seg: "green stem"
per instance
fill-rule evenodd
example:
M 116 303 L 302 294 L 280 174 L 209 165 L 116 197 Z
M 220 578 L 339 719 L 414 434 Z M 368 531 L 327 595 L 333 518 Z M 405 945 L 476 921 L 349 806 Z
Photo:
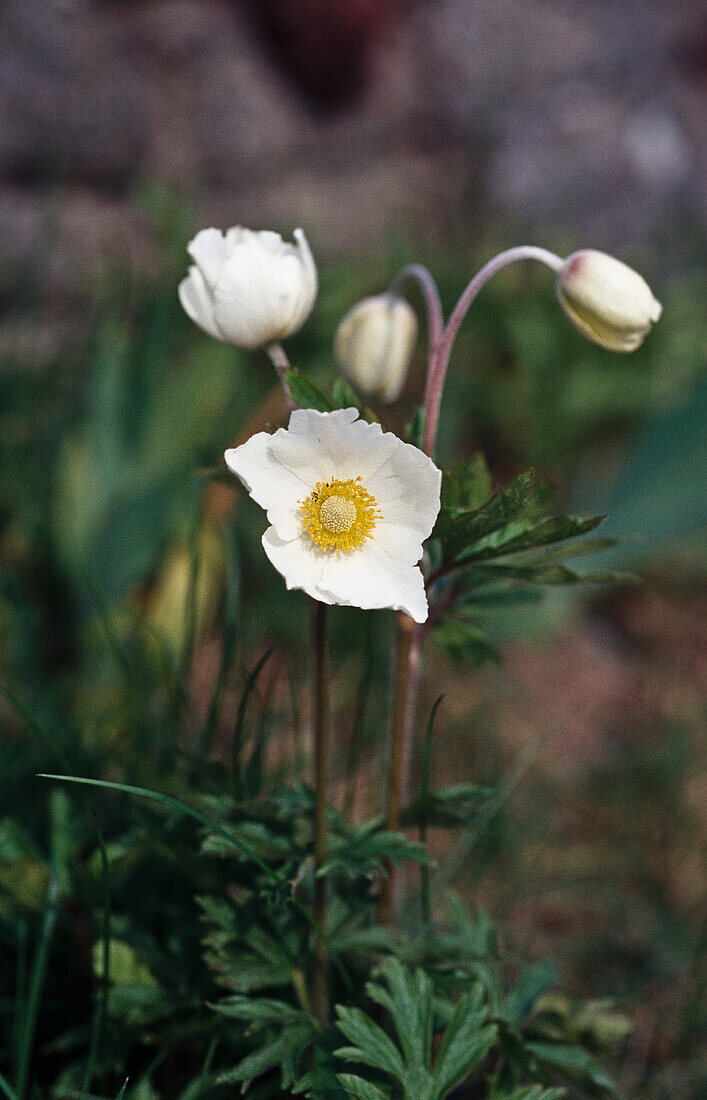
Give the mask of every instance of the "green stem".
M 314 947 L 313 996 L 314 1013 L 321 1026 L 326 1026 L 328 1012 L 327 981 L 326 924 L 326 880 L 317 873 L 326 861 L 327 845 L 327 782 L 329 726 L 329 678 L 327 644 L 327 605 L 316 601 L 313 608 L 314 696 L 315 843 L 315 859 L 314 912 L 316 929 Z
M 398 613 L 396 664 L 391 735 L 390 760 L 385 817 L 385 827 L 387 831 L 398 831 L 401 805 L 406 794 L 411 746 L 414 724 L 415 703 L 419 678 L 422 634 L 412 619 L 403 613 Z M 381 925 L 389 926 L 393 923 L 395 912 L 396 888 L 395 866 L 388 861 L 381 891 L 379 919 Z

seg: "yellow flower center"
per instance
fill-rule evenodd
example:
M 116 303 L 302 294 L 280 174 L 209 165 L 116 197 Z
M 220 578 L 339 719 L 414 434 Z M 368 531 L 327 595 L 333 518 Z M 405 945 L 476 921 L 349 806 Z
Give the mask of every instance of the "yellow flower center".
M 372 534 L 377 520 L 382 518 L 375 499 L 361 483 L 361 478 L 344 480 L 332 478 L 328 481 L 317 483 L 309 497 L 299 502 L 305 530 L 317 547 L 325 551 L 352 552 L 362 545 Z
M 349 498 L 336 494 L 325 499 L 321 505 L 319 517 L 323 528 L 332 535 L 339 535 L 348 532 L 357 519 L 357 512 L 356 505 Z

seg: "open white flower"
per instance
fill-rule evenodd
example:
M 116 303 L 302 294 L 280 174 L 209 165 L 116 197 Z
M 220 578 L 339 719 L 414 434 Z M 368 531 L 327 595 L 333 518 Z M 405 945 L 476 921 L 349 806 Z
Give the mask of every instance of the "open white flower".
M 295 244 L 285 242 L 279 234 L 271 231 L 253 231 L 235 226 L 224 233 L 214 227 L 200 231 L 189 244 L 187 249 L 194 262 L 187 276 L 179 285 L 180 302 L 188 316 L 207 333 L 233 346 L 251 350 L 283 339 L 299 329 L 311 311 L 317 293 L 317 272 L 309 246 L 301 229 L 294 231 Z
M 274 434 L 260 433 L 225 454 L 226 465 L 238 476 L 254 500 L 266 510 L 270 525 L 261 540 L 268 558 L 284 578 L 288 589 L 301 589 L 323 603 L 402 610 L 418 622 L 426 621 L 428 609 L 420 563 L 423 542 L 430 534 L 439 511 L 441 473 L 423 452 L 359 418 L 355 407 L 326 413 L 310 410 L 293 410 L 287 429 L 278 429 Z

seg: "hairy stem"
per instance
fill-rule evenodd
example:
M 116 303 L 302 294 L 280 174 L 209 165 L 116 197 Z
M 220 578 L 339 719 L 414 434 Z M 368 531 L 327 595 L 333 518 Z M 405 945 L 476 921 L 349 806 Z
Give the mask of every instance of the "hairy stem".
M 314 755 L 315 789 L 315 860 L 314 911 L 316 930 L 314 947 L 313 1002 L 314 1013 L 322 1027 L 326 1025 L 328 1009 L 327 984 L 326 919 L 326 880 L 316 874 L 325 863 L 327 847 L 327 778 L 329 723 L 329 683 L 327 641 L 327 605 L 319 602 L 313 602 L 314 696 Z
M 278 341 L 267 345 L 265 349 L 276 371 L 284 392 L 288 407 L 291 412 L 298 407 L 292 396 L 289 386 L 286 379 L 286 373 L 291 369 L 291 365 L 287 356 L 282 346 Z
M 424 403 L 426 414 L 425 440 L 423 448 L 428 455 L 432 455 L 436 439 L 442 394 L 451 351 L 460 327 L 470 306 L 485 283 L 499 270 L 518 260 L 532 259 L 543 263 L 557 273 L 564 262 L 552 252 L 535 246 L 519 246 L 502 252 L 485 264 L 470 281 L 460 297 L 450 316 L 428 371 Z
M 399 828 L 400 810 L 407 791 L 414 725 L 415 707 L 420 671 L 421 648 L 423 635 L 413 620 L 402 612 L 397 615 L 397 645 L 388 785 L 385 815 L 385 827 L 387 831 L 395 831 Z M 396 881 L 395 866 L 388 861 L 381 891 L 379 919 L 381 925 L 390 926 L 394 921 L 396 901 Z
M 443 312 L 438 289 L 433 277 L 426 267 L 420 264 L 410 264 L 401 269 L 391 285 L 389 294 L 398 295 L 403 284 L 407 281 L 416 281 L 422 290 L 427 312 L 428 334 L 428 369 L 434 358 L 442 336 L 444 325 Z

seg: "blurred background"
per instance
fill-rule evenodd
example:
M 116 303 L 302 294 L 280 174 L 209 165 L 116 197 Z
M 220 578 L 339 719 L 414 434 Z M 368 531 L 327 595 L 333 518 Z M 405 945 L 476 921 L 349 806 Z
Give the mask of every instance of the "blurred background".
M 635 265 L 664 305 L 663 319 L 638 352 L 623 358 L 586 344 L 557 309 L 548 272 L 524 266 L 499 275 L 473 307 L 454 354 L 440 440 L 441 457 L 451 461 L 483 448 L 498 482 L 530 465 L 556 488 L 558 508 L 609 514 L 605 531 L 622 539 L 605 563 L 641 574 L 641 584 L 605 591 L 551 591 L 542 601 L 493 610 L 483 623 L 503 663 L 475 669 L 431 651 L 429 682 L 445 682 L 433 779 L 498 783 L 506 794 L 494 815 L 450 853 L 440 847 L 439 880 L 488 905 L 529 957 L 554 956 L 571 994 L 613 999 L 633 1024 L 614 1036 L 614 1070 L 628 1094 L 647 1098 L 703 1096 L 705 817 L 704 690 L 707 673 L 704 584 L 705 384 L 704 268 L 707 17 L 699 0 L 133 0 L 2 0 L 0 7 L 0 900 L 0 1063 L 9 1058 L 22 952 L 41 926 L 49 864 L 59 836 L 72 853 L 56 948 L 51 956 L 37 1046 L 46 1085 L 58 1078 L 72 1045 L 57 1046 L 68 988 L 91 983 L 91 843 L 35 778 L 35 772 L 68 770 L 174 789 L 193 724 L 206 729 L 213 760 L 224 754 L 247 674 L 274 641 L 279 654 L 253 695 L 262 711 L 304 678 L 299 595 L 287 597 L 260 554 L 261 513 L 212 475 L 225 446 L 285 416 L 266 363 L 211 342 L 183 317 L 175 295 L 190 238 L 205 225 L 305 230 L 318 262 L 322 287 L 312 317 L 288 348 L 294 362 L 329 387 L 335 375 L 330 347 L 339 317 L 361 296 L 383 290 L 403 263 L 424 261 L 437 277 L 447 311 L 477 267 L 502 247 L 529 242 L 566 254 L 589 245 Z M 388 703 L 381 683 L 392 644 L 387 617 L 340 610 L 332 642 L 343 744 L 337 767 L 342 805 L 377 795 L 381 762 L 374 752 Z M 165 952 L 170 917 L 142 906 L 139 943 L 146 958 Z M 422 393 L 422 343 L 408 389 L 386 420 L 400 431 Z M 285 774 L 288 731 L 284 717 L 268 735 L 271 774 Z M 117 868 L 116 920 L 133 920 L 135 883 Z

